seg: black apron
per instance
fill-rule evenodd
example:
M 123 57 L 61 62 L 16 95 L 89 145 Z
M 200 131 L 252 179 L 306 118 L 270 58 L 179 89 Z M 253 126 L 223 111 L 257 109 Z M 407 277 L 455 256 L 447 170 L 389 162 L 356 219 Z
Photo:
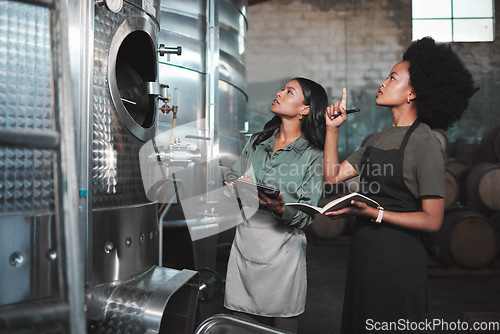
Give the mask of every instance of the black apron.
M 383 222 L 378 224 L 365 217 L 357 216 L 355 223 L 350 248 L 349 260 L 347 273 L 341 332 L 346 334 L 365 333 L 376 322 L 396 322 L 400 319 L 415 321 L 424 321 L 426 298 L 427 263 L 427 254 L 423 245 L 420 232 L 397 227 Z M 371 146 L 367 147 L 362 159 L 360 174 L 360 190 L 375 200 L 387 211 L 404 212 L 421 211 L 420 199 L 414 197 L 404 183 L 403 170 L 404 151 L 409 138 L 421 121 L 416 120 L 406 133 L 399 149 L 383 150 Z M 370 333 L 377 332 L 371 329 Z

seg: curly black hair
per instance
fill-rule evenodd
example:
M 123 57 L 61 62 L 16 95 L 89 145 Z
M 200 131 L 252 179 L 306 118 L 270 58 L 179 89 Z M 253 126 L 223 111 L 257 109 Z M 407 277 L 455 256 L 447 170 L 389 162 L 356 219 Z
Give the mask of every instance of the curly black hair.
M 302 133 L 306 140 L 310 142 L 314 146 L 319 149 L 323 150 L 326 134 L 325 111 L 328 105 L 328 98 L 325 89 L 319 84 L 309 79 L 300 77 L 296 77 L 289 81 L 297 81 L 301 87 L 303 92 L 304 98 L 303 104 L 310 107 L 310 111 L 308 115 L 304 117 L 301 123 L 301 127 Z M 280 127 L 281 123 L 281 118 L 276 115 L 269 121 L 265 125 L 263 130 L 255 134 L 256 139 L 252 146 L 254 150 L 258 144 L 267 139 L 273 134 L 276 129 Z
M 460 119 L 467 107 L 471 96 L 478 90 L 475 86 L 471 75 L 449 44 L 436 43 L 431 37 L 425 37 L 412 43 L 403 55 L 403 60 L 410 62 L 409 70 L 410 78 L 410 83 L 416 94 L 415 100 L 418 112 L 418 117 L 432 128 L 447 130 L 455 122 Z

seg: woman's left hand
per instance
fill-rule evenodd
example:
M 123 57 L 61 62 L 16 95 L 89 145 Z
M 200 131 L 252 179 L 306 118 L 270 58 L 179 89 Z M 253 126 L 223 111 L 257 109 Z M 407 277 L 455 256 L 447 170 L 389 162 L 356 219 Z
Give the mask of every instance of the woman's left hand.
M 281 216 L 283 213 L 285 209 L 284 200 L 283 196 L 280 192 L 278 199 L 272 199 L 268 197 L 263 194 L 259 194 L 259 202 L 263 205 L 264 205 L 271 211 Z
M 335 216 L 344 214 L 355 215 L 360 215 L 367 216 L 371 218 L 372 218 L 373 214 L 372 210 L 377 210 L 367 205 L 366 203 L 357 201 L 351 201 L 351 205 L 343 208 L 339 210 L 335 211 L 326 212 L 325 215 Z

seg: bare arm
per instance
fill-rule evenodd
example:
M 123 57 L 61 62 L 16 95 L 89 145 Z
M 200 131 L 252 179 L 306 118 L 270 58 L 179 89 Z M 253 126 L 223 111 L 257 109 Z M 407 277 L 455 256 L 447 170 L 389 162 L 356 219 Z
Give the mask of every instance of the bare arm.
M 398 212 L 384 211 L 382 222 L 382 224 L 386 223 L 410 229 L 419 230 L 429 232 L 434 232 L 440 229 L 442 223 L 444 212 L 445 202 L 445 198 L 422 198 L 422 211 L 418 212 Z M 328 215 L 337 215 L 345 213 L 350 214 L 365 216 L 374 220 L 377 218 L 379 210 L 369 206 L 362 202 L 353 201 L 351 206 L 337 211 L 326 213 Z
M 326 112 L 326 129 L 327 127 L 324 151 L 324 177 L 325 183 L 334 184 L 348 179 L 358 175 L 357 171 L 346 161 L 339 163 L 338 154 L 338 142 L 339 128 L 347 119 L 346 112 L 347 95 L 346 88 L 343 88 L 342 97 L 342 102 L 337 101 L 332 105 L 328 106 Z M 333 119 L 329 116 L 340 113 L 341 115 Z

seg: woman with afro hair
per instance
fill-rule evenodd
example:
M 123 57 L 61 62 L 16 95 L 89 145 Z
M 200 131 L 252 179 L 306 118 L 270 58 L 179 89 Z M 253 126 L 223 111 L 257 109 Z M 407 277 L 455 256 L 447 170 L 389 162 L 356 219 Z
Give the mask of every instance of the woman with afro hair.
M 377 208 L 353 200 L 350 206 L 330 214 L 334 215 L 347 214 L 357 215 L 351 241 L 342 319 L 342 333 L 352 334 L 381 329 L 380 326 L 390 325 L 391 332 L 408 330 L 407 323 L 424 321 L 426 305 L 427 255 L 424 245 L 424 234 L 440 230 L 445 206 L 445 153 L 431 129 L 446 129 L 459 119 L 467 107 L 469 99 L 476 91 L 471 75 L 449 45 L 435 43 L 432 38 L 427 37 L 412 43 L 403 56 L 403 60 L 394 65 L 387 79 L 382 82 L 376 96 L 377 105 L 389 107 L 393 116 L 393 123 L 391 128 L 368 139 L 359 150 L 339 165 L 337 148 L 339 127 L 346 119 L 346 91 L 344 87 L 342 100 L 328 107 L 326 120 L 327 128 L 324 155 L 325 182 L 333 184 L 360 175 L 359 191 L 373 199 L 381 205 Z M 338 118 L 331 115 L 341 113 Z

